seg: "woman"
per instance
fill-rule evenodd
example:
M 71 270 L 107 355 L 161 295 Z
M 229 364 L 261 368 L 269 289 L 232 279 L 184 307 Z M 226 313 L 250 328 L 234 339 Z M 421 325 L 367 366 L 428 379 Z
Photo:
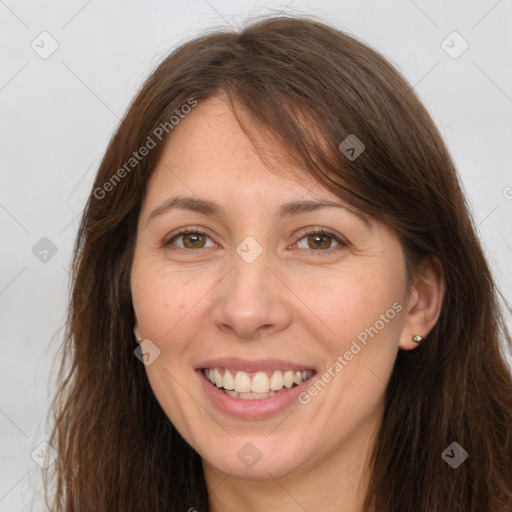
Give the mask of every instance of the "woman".
M 497 300 L 497 291 L 476 234 L 452 162 L 434 124 L 408 84 L 382 56 L 350 36 L 316 21 L 279 16 L 254 23 L 240 32 L 215 32 L 184 44 L 165 59 L 144 84 L 113 137 L 102 162 L 84 214 L 76 244 L 67 337 L 52 441 L 59 453 L 54 511 L 172 511 L 291 510 L 504 512 L 512 510 L 512 381 L 499 340 L 511 344 Z

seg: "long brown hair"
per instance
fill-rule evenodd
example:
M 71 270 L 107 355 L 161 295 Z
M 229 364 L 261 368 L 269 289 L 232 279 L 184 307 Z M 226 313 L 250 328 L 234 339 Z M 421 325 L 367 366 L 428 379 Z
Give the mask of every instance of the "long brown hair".
M 442 267 L 446 289 L 440 318 L 420 348 L 399 352 L 386 393 L 385 414 L 372 458 L 372 475 L 364 510 L 436 512 L 510 512 L 512 508 L 512 380 L 504 352 L 512 343 L 500 309 L 499 294 L 480 245 L 452 160 L 432 120 L 408 83 L 382 56 L 353 37 L 318 21 L 279 16 L 254 22 L 240 31 L 215 31 L 184 44 L 167 56 L 143 85 L 114 134 L 99 169 L 78 231 L 72 268 L 72 290 L 58 391 L 54 406 L 54 430 L 50 441 L 60 453 L 55 464 L 55 485 L 48 497 L 52 510 L 72 512 L 208 510 L 208 498 L 199 455 L 181 437 L 155 400 L 141 362 L 134 356 L 133 317 L 129 279 L 138 216 L 148 180 L 157 163 L 166 138 L 172 135 L 171 117 L 186 104 L 225 94 L 250 138 L 263 152 L 265 134 L 280 142 L 284 154 L 338 196 L 360 210 L 390 224 L 401 238 L 410 277 L 422 258 L 435 258 Z M 443 460 L 442 452 L 455 441 L 470 455 L 456 470 Z M 355 135 L 366 147 L 359 157 L 351 160 L 337 147 L 350 135 Z M 156 145 L 134 165 L 132 153 L 148 143 L 149 136 Z

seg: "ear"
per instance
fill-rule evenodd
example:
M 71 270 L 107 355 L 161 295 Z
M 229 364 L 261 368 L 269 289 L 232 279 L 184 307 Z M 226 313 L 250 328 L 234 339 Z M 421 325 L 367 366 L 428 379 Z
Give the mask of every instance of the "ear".
M 421 335 L 424 339 L 434 326 L 440 315 L 445 292 L 445 282 L 442 266 L 437 258 L 433 257 L 429 257 L 422 261 L 419 265 L 413 277 L 407 302 L 406 315 L 399 344 L 399 347 L 404 350 L 409 350 L 417 348 L 418 344 L 412 339 L 414 335 Z

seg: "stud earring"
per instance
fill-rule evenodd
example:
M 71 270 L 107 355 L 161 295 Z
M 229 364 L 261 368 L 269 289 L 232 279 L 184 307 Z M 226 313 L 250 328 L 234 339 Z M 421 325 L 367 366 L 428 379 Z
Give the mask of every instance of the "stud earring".
M 422 336 L 418 335 L 414 335 L 412 338 L 416 343 L 421 344 L 424 339 Z
M 137 343 L 139 343 L 143 340 L 142 339 L 138 332 L 137 328 L 134 328 L 133 331 L 134 334 L 136 339 Z

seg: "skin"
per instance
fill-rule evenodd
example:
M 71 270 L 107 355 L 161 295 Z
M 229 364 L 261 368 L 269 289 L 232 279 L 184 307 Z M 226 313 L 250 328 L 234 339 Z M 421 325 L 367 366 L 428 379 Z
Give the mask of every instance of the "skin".
M 444 291 L 442 278 L 428 260 L 419 267 L 408 290 L 402 246 L 394 232 L 384 223 L 371 218 L 371 230 L 349 209 L 330 207 L 290 216 L 276 223 L 274 216 L 280 205 L 286 201 L 328 199 L 344 204 L 300 169 L 281 162 L 279 174 L 267 169 L 237 122 L 227 103 L 220 97 L 203 101 L 180 122 L 166 143 L 163 155 L 149 182 L 139 219 L 131 279 L 137 333 L 157 346 L 161 353 L 146 369 L 150 384 L 163 410 L 187 442 L 201 455 L 212 511 L 245 511 L 291 510 L 360 512 L 368 481 L 366 462 L 382 419 L 385 389 L 398 351 L 416 349 L 413 334 L 426 336 L 438 318 Z M 220 412 L 206 395 L 194 370 L 204 358 L 231 356 L 245 359 L 276 358 L 297 362 L 318 369 L 317 379 L 329 369 L 364 329 L 375 324 L 396 302 L 403 307 L 306 405 L 298 403 L 268 419 L 242 420 Z M 172 210 L 149 219 L 150 213 L 173 195 L 191 196 L 216 201 L 226 211 L 223 218 L 186 210 Z M 238 245 L 250 235 L 263 247 L 263 254 L 249 264 L 235 252 Z M 236 453 L 249 441 L 263 454 L 251 469 L 240 462 Z M 337 245 L 335 238 L 304 235 L 304 227 L 330 230 L 348 245 Z M 208 236 L 175 238 L 166 248 L 162 245 L 184 227 L 192 227 Z M 279 156 L 279 149 L 269 143 L 266 148 Z

